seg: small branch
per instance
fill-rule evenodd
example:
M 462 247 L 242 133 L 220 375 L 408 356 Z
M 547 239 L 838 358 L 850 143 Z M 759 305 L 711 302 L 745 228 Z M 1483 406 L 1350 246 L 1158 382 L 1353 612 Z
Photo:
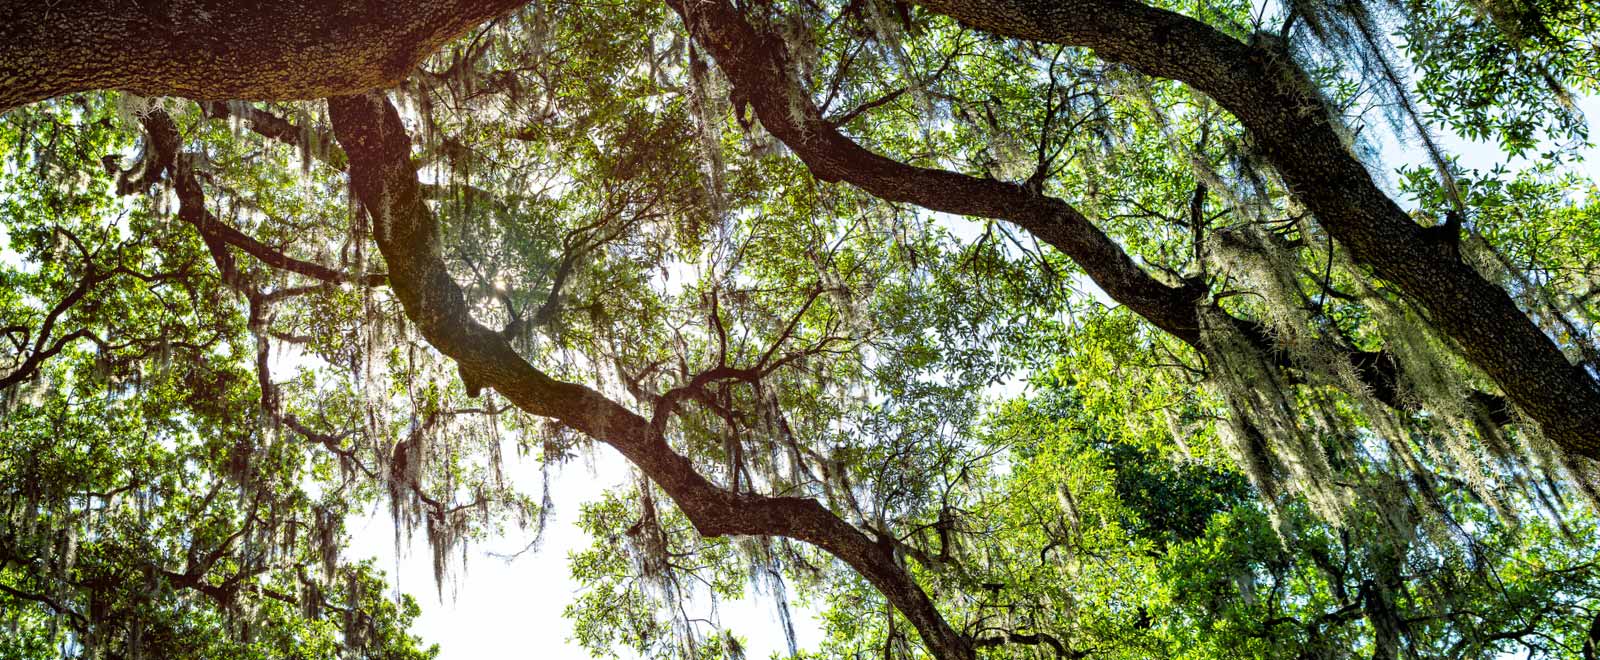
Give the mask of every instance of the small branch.
M 892 102 L 905 93 L 907 89 L 902 87 L 864 103 L 832 119 L 826 120 L 835 127 L 843 127 L 864 113 Z

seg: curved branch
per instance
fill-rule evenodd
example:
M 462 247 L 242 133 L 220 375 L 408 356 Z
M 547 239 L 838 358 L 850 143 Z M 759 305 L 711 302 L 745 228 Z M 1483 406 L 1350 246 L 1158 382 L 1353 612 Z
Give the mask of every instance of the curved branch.
M 973 658 L 972 644 L 949 625 L 885 543 L 880 545 L 812 499 L 737 494 L 707 481 L 690 460 L 675 451 L 647 420 L 590 388 L 553 379 L 524 360 L 501 334 L 473 320 L 462 291 L 439 256 L 439 228 L 421 196 L 410 156 L 411 142 L 394 107 L 380 94 L 329 99 L 330 113 L 337 138 L 351 159 L 350 177 L 357 196 L 372 216 L 377 243 L 391 269 L 390 284 L 406 312 L 429 343 L 456 362 L 465 378 L 490 386 L 527 413 L 556 419 L 615 448 L 668 494 L 701 534 L 783 536 L 810 543 L 836 556 L 864 576 L 915 624 L 935 655 L 942 658 Z
M 1127 0 L 916 0 L 918 4 L 980 30 L 1007 37 L 1091 48 L 1100 58 L 1129 65 L 1148 75 L 1180 81 L 1215 99 L 1249 130 L 1263 159 L 1274 167 L 1293 194 L 1353 256 L 1426 310 L 1433 321 L 1547 436 L 1569 452 L 1600 459 L 1600 382 L 1567 360 L 1553 340 L 1540 330 L 1502 288 L 1487 280 L 1445 244 L 1434 239 L 1379 188 L 1362 162 L 1345 147 L 1333 118 L 1312 81 L 1269 36 L 1249 45 L 1191 17 Z
M 764 127 L 791 148 L 817 177 L 829 181 L 845 181 L 885 200 L 912 203 L 934 211 L 1005 220 L 1018 225 L 1074 260 L 1104 292 L 1160 329 L 1196 348 L 1201 348 L 1198 317 L 1199 306 L 1207 304 L 1204 284 L 1190 280 L 1174 287 L 1147 273 L 1113 240 L 1070 203 L 1040 194 L 1026 186 L 905 164 L 866 149 L 839 131 L 835 122 L 826 121 L 787 63 L 786 48 L 778 37 L 760 32 L 727 0 L 690 3 L 668 0 L 683 18 L 696 42 L 705 46 L 739 93 L 754 108 Z M 1346 356 L 1379 399 L 1396 408 L 1404 407 L 1397 371 L 1391 357 L 1381 353 L 1352 352 Z M 1288 356 L 1275 349 L 1268 330 L 1257 322 L 1230 316 L 1257 347 L 1284 367 L 1294 367 Z M 1505 406 L 1496 396 L 1479 392 L 1474 398 L 1502 414 Z M 1509 423 L 1511 415 L 1495 414 L 1496 422 Z
M 149 142 L 157 151 L 146 158 L 162 165 L 163 170 L 169 170 L 175 190 L 180 198 L 180 217 L 194 226 L 206 241 L 236 247 L 270 267 L 298 274 L 330 284 L 354 283 L 376 287 L 386 282 L 388 277 L 380 273 L 356 275 L 316 263 L 289 256 L 282 251 L 267 245 L 219 219 L 206 208 L 202 191 L 196 177 L 171 151 L 178 147 L 177 127 L 172 118 L 164 111 L 153 111 L 142 117 L 141 121 L 149 137 Z M 159 179 L 164 171 L 155 171 L 146 187 Z M 224 278 L 229 275 L 228 269 L 224 269 Z
M 1006 220 L 1022 227 L 1078 262 L 1107 294 L 1141 314 L 1162 329 L 1190 343 L 1198 342 L 1199 326 L 1196 308 L 1206 292 L 1199 282 L 1173 286 L 1152 277 L 1078 209 L 1064 201 L 1034 193 L 1022 185 L 905 164 L 866 149 L 842 133 L 824 117 L 791 71 L 781 39 L 759 32 L 733 4 L 724 0 L 697 2 L 667 0 L 682 17 L 696 41 L 707 49 L 738 91 L 754 109 L 767 130 L 791 148 L 817 177 L 829 182 L 846 181 L 881 199 L 915 204 L 931 210 L 959 215 Z
M 198 231 L 204 235 L 237 248 L 257 259 L 267 266 L 301 275 L 330 284 L 355 283 L 367 286 L 378 286 L 387 282 L 387 276 L 378 272 L 359 276 L 313 262 L 291 257 L 263 243 L 220 220 L 202 206 L 201 212 L 194 217 L 194 223 Z M 184 175 L 192 182 L 192 175 Z
M 1030 633 L 1002 632 L 995 636 L 981 638 L 975 641 L 975 646 L 982 648 L 987 647 L 991 648 L 1011 644 L 1035 646 L 1042 645 L 1048 646 L 1053 650 L 1055 657 L 1070 660 L 1078 660 L 1088 656 L 1089 652 L 1074 650 L 1069 648 L 1055 636 L 1042 632 Z
M 45 361 L 58 353 L 72 342 L 82 338 L 98 339 L 92 332 L 84 327 L 49 342 L 56 324 L 61 316 L 83 299 L 93 288 L 110 278 L 110 274 L 98 273 L 91 266 L 89 271 L 69 293 L 46 314 L 34 344 L 28 355 L 20 365 L 0 379 L 0 391 L 31 378 Z
M 0 591 L 14 598 L 40 603 L 53 611 L 58 615 L 70 618 L 74 629 L 81 633 L 87 631 L 89 624 L 87 618 L 75 610 L 46 595 L 22 591 L 0 583 Z

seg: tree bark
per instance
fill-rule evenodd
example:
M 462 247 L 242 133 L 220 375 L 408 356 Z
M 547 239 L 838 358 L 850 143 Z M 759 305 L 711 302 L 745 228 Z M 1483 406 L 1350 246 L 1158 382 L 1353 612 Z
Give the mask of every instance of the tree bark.
M 203 100 L 226 99 L 285 100 L 311 99 L 395 86 L 426 56 L 451 38 L 524 4 L 527 0 L 367 0 L 358 3 L 321 0 L 274 0 L 266 3 L 231 0 L 0 0 L 0 112 L 60 95 L 96 89 L 121 89 L 148 96 L 179 96 Z
M 554 418 L 613 447 L 664 490 L 704 536 L 737 535 L 783 536 L 812 544 L 837 557 L 865 577 L 916 626 L 935 657 L 951 660 L 974 658 L 972 642 L 949 625 L 886 543 L 878 543 L 812 499 L 738 494 L 715 485 L 698 472 L 691 461 L 674 450 L 648 420 L 587 387 L 553 379 L 521 358 L 502 335 L 473 320 L 462 292 L 441 259 L 437 222 L 423 200 L 411 159 L 411 145 L 397 112 L 385 97 L 377 93 L 328 100 L 336 136 L 349 158 L 352 187 L 372 218 L 374 236 L 389 268 L 389 281 L 406 312 L 430 344 L 458 363 L 464 378 L 493 388 L 530 414 Z
M 1294 195 L 1352 255 L 1424 309 L 1436 326 L 1459 346 L 1467 359 L 1494 380 L 1512 403 L 1565 451 L 1600 460 L 1600 383 L 1565 358 L 1558 346 L 1529 319 L 1506 293 L 1435 241 L 1378 187 L 1363 164 L 1345 146 L 1316 88 L 1284 51 L 1245 43 L 1190 17 L 1126 0 L 916 0 L 917 4 L 994 35 L 1089 48 L 1104 60 L 1126 64 L 1148 75 L 1184 82 L 1215 99 L 1249 130 L 1263 158 L 1274 167 Z

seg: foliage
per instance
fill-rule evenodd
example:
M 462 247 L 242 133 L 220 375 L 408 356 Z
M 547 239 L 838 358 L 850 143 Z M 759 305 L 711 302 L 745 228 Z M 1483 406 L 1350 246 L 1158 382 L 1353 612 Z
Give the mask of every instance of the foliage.
M 973 651 L 989 657 L 1579 657 L 1600 629 L 1595 463 L 1551 442 L 1403 289 L 1355 259 L 1271 166 L 1243 122 L 1194 89 L 1068 46 L 1003 38 L 897 1 L 742 3 L 739 8 L 795 69 L 767 90 L 744 89 L 666 4 L 536 2 L 444 47 L 387 96 L 402 108 L 424 215 L 441 229 L 437 255 L 479 322 L 552 380 L 587 388 L 643 419 L 679 478 L 709 481 L 733 507 L 811 499 L 849 527 L 851 539 L 712 535 L 648 468 L 578 515 L 594 545 L 567 558 L 583 589 L 567 607 L 576 642 L 598 656 L 743 657 L 743 633 L 723 626 L 718 608 L 747 596 L 776 604 L 793 655 L 924 657 L 929 632 L 852 548 L 876 547 Z M 593 446 L 569 421 L 535 417 L 443 354 L 391 288 L 383 200 L 359 199 L 324 102 L 189 101 L 96 91 L 19 108 L 0 119 L 0 602 L 3 657 L 432 657 L 437 651 L 407 632 L 418 605 L 386 596 L 382 572 L 344 553 L 346 519 L 386 505 L 400 538 L 422 531 L 441 586 L 474 539 L 493 532 L 540 536 L 553 494 L 505 477 L 506 455 L 534 455 L 549 470 Z M 1383 132 L 1422 150 L 1427 166 L 1398 171 L 1396 188 L 1429 239 L 1506 292 L 1578 369 L 1600 378 L 1600 244 L 1594 184 L 1568 168 L 1589 138 L 1572 99 L 1596 92 L 1595 8 L 1583 2 L 1166 3 L 1299 68 L 1337 126 L 1352 157 L 1371 157 Z M 953 217 L 910 206 L 917 196 L 842 184 L 797 141 L 853 141 L 892 164 L 857 155 L 873 177 L 903 164 L 1027 191 L 1030 199 L 1070 200 L 1094 232 L 1073 235 L 1061 216 L 1032 223 Z M 1444 130 L 1551 162 L 1464 172 L 1433 135 Z M 1150 316 L 1126 291 L 1188 291 L 1186 326 Z M 798 139 L 754 113 L 753 91 L 787 96 Z M 817 649 L 793 648 L 798 609 L 816 613 L 825 637 Z M 803 128 L 814 109 L 838 140 Z M 1063 250 L 1115 249 L 1095 264 Z

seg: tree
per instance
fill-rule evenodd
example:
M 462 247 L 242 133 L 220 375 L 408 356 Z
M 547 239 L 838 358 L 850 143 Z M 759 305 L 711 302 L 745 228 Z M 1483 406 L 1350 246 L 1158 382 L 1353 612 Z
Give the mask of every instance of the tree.
M 234 4 L 1 7 L 10 250 L 5 392 L 32 391 L 4 422 L 24 426 L 56 405 L 58 425 L 135 409 L 174 420 L 153 437 L 112 425 L 101 445 L 136 454 L 155 442 L 195 478 L 155 485 L 156 467 L 104 476 L 95 460 L 8 446 L 21 465 L 70 466 L 48 506 L 7 520 L 16 539 L 44 514 L 52 536 L 109 538 L 94 492 L 135 493 L 192 519 L 228 487 L 242 499 L 216 512 L 220 540 L 188 539 L 184 569 L 160 546 L 107 555 L 108 566 L 202 592 L 223 613 L 331 586 L 296 571 L 297 557 L 338 545 L 337 521 L 356 504 L 386 498 L 400 530 L 425 527 L 442 580 L 450 550 L 510 519 L 536 527 L 550 508 L 500 477 L 502 451 L 534 446 L 553 464 L 589 438 L 613 447 L 639 469 L 641 484 L 586 520 L 595 533 L 619 540 L 575 568 L 597 591 L 573 607 L 584 643 L 672 655 L 734 653 L 737 639 L 663 603 L 737 594 L 737 561 L 781 601 L 787 580 L 833 607 L 838 653 L 869 640 L 886 653 L 910 652 L 908 626 L 934 658 L 1047 650 L 1061 656 L 1278 648 L 1289 639 L 1307 655 L 1466 653 L 1512 643 L 1555 654 L 1589 636 L 1592 561 L 1582 562 L 1597 488 L 1596 203 L 1558 169 L 1465 171 L 1432 135 L 1437 126 L 1566 159 L 1586 136 L 1571 99 L 1596 90 L 1594 53 L 1582 41 L 1600 14 L 1582 3 L 1317 3 L 1160 7 L 1131 2 L 669 3 L 608 6 L 459 2 L 257 8 Z M 114 590 L 49 561 L 48 538 L 10 554 L 11 590 L 44 617 L 76 620 L 68 648 L 140 647 L 142 619 L 102 605 Z M 1414 141 L 1426 164 L 1401 178 L 1413 211 L 1382 189 L 1358 136 L 1388 130 Z M 341 607 L 387 623 L 345 635 L 411 649 L 398 615 L 351 585 Z M 1027 373 L 1052 403 L 1011 402 L 984 418 L 991 386 Z M 1110 313 L 1069 293 L 1090 282 L 1119 306 Z M 985 219 L 965 240 L 937 213 Z M 1056 510 L 1009 504 L 1035 498 L 1054 483 Z M 1135 607 L 1118 581 L 1160 588 Z

